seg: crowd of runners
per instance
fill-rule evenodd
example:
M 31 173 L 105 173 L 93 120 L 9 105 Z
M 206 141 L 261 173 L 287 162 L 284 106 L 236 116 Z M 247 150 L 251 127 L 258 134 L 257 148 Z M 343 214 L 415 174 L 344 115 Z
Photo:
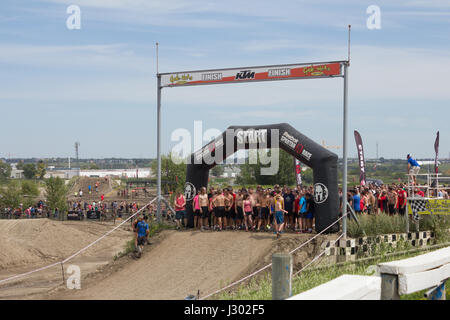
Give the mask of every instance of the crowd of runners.
M 223 189 L 210 188 L 208 193 L 205 187 L 200 188 L 192 201 L 194 220 L 194 228 L 201 230 L 241 230 L 258 232 L 267 231 L 276 233 L 278 237 L 287 229 L 297 233 L 311 233 L 315 224 L 315 205 L 312 186 L 299 186 L 292 188 L 276 185 L 272 188 L 264 188 L 260 186 L 253 188 L 244 188 L 234 191 L 231 185 Z M 407 184 L 400 184 L 356 186 L 347 193 L 348 213 L 351 207 L 356 214 L 405 214 L 408 194 Z M 173 205 L 176 213 L 175 217 L 178 230 L 187 225 L 186 208 L 186 198 L 179 190 L 174 199 Z M 444 188 L 431 192 L 430 196 L 449 200 L 449 190 Z M 414 186 L 410 191 L 410 196 L 425 197 L 424 189 Z M 339 214 L 342 215 L 343 208 L 342 189 L 339 190 L 340 202 Z
M 374 184 L 364 187 L 363 186 L 357 187 L 347 193 L 347 201 L 356 213 L 371 214 L 376 214 L 385 213 L 391 215 L 398 214 L 405 215 L 406 209 L 407 197 L 425 197 L 428 190 L 431 198 L 449 199 L 449 195 L 450 189 L 446 188 L 436 189 L 425 187 L 408 187 L 407 184 L 400 183 L 398 184 L 382 185 L 378 186 Z M 342 210 L 342 191 L 340 191 L 341 205 L 341 212 Z M 409 195 L 408 194 L 408 188 L 410 188 Z
M 312 187 L 299 187 L 292 189 L 286 186 L 282 188 L 277 184 L 272 188 L 264 188 L 260 186 L 254 188 L 244 188 L 234 191 L 231 186 L 221 189 L 210 188 L 209 193 L 204 186 L 193 199 L 194 228 L 202 230 L 241 230 L 259 232 L 275 232 L 278 238 L 286 228 L 298 233 L 311 233 L 314 226 L 314 204 Z M 181 229 L 183 222 L 187 225 L 186 213 L 186 198 L 181 192 L 177 192 L 174 201 L 176 216 L 177 228 Z

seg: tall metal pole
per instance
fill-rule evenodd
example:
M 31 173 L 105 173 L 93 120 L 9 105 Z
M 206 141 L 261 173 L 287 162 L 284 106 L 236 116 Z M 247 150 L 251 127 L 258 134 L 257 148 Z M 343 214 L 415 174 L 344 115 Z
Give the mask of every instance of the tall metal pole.
M 348 64 L 344 62 L 344 98 L 343 105 L 344 103 L 343 110 L 343 165 L 342 188 L 342 193 L 343 209 L 342 214 L 346 216 L 343 217 L 343 229 L 344 239 L 347 235 L 347 216 L 345 215 L 347 211 L 347 204 L 348 206 L 347 199 L 347 129 L 348 125 L 347 106 L 347 102 L 348 88 L 347 84 L 348 80 Z
M 157 78 L 157 215 L 158 223 L 160 223 L 161 211 L 161 77 L 158 73 Z
M 159 73 L 159 57 L 158 48 L 159 44 L 160 43 L 156 42 L 156 60 L 157 82 L 157 220 L 160 224 L 161 210 L 161 89 L 162 91 L 161 84 L 161 76 Z
M 348 102 L 348 67 L 350 64 L 350 40 L 351 24 L 348 27 L 348 59 L 346 63 L 344 63 L 344 88 L 343 111 L 343 165 L 342 188 L 342 194 L 343 212 L 342 210 L 343 218 L 343 236 L 345 240 L 347 233 L 347 217 L 346 215 L 348 203 L 347 202 L 347 140 L 348 114 L 347 110 Z

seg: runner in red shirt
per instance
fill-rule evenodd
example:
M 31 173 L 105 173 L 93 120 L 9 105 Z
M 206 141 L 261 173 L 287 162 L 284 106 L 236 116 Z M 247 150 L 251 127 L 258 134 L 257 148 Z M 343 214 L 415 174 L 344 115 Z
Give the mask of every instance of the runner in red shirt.
M 407 194 L 405 190 L 401 187 L 397 189 L 399 190 L 397 191 L 398 195 L 398 206 L 397 208 L 400 215 L 404 215 L 406 211 Z

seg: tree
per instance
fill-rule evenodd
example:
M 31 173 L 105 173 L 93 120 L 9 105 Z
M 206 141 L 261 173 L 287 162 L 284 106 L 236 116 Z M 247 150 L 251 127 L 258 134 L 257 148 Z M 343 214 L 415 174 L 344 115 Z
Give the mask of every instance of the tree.
M 98 170 L 99 168 L 99 167 L 96 163 L 92 163 L 89 165 L 89 169 L 92 170 Z
M 271 165 L 262 165 L 258 156 L 257 164 L 249 164 L 247 163 L 240 166 L 241 171 L 239 175 L 235 181 L 239 184 L 250 184 L 273 185 L 277 184 L 284 185 L 294 185 L 296 182 L 293 158 L 293 156 L 281 149 L 272 149 L 268 151 L 269 158 L 272 152 L 278 152 L 279 158 L 278 156 L 279 164 L 277 172 L 273 175 L 265 175 L 261 174 L 261 168 L 268 167 Z
M 17 163 L 16 168 L 19 170 L 23 170 L 24 165 L 24 161 L 22 160 L 21 160 Z
M 23 165 L 23 169 L 24 171 L 23 173 L 25 178 L 28 179 L 32 179 L 36 177 L 37 171 L 35 164 L 31 163 Z
M 36 172 L 37 170 L 36 175 L 39 179 L 43 179 L 44 175 L 45 177 L 46 171 L 47 163 L 43 163 L 45 162 L 41 160 L 40 159 L 37 165 Z
M 33 197 L 37 197 L 39 195 L 39 191 L 38 187 L 36 183 L 32 181 L 28 181 L 24 180 L 26 181 L 22 181 L 21 187 L 21 191 L 22 195 Z
M 19 206 L 22 201 L 22 199 L 20 187 L 19 183 L 16 181 L 10 181 L 7 187 L 3 189 L 0 189 L 0 202 L 3 206 L 8 207 L 15 208 L 19 207 Z
M 217 177 L 219 177 L 224 173 L 225 169 L 224 165 L 217 165 L 211 169 L 211 174 Z
M 161 181 L 167 180 L 166 181 L 174 182 L 174 184 L 168 184 L 169 191 L 183 190 L 186 177 L 186 164 L 179 158 L 173 153 L 172 156 L 168 155 L 163 155 L 161 158 Z M 157 176 L 157 161 L 153 161 L 151 164 L 151 169 Z
M 0 160 L 0 180 L 5 180 L 9 178 L 10 178 L 11 174 L 11 166 L 7 163 Z
M 67 203 L 66 201 L 68 193 L 68 189 L 64 182 L 64 180 L 58 177 L 51 177 L 45 181 L 45 190 L 47 201 L 47 205 L 52 211 L 57 207 L 61 213 L 67 210 Z

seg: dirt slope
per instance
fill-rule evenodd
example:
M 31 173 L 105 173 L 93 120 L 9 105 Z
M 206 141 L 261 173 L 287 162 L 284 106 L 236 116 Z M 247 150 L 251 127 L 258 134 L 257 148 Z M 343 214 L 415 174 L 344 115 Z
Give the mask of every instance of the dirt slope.
M 56 293 L 45 298 L 56 299 L 183 299 L 190 294 L 196 294 L 199 289 L 201 297 L 222 287 L 227 284 L 239 279 L 260 267 L 270 262 L 272 252 L 287 252 L 307 240 L 312 235 L 285 234 L 281 240 L 275 240 L 273 234 L 265 233 L 257 234 L 233 231 L 224 232 L 174 231 L 166 231 L 164 239 L 160 243 L 147 246 L 141 259 L 130 262 L 124 267 L 108 276 L 90 279 L 82 281 L 82 290 L 72 290 L 62 289 Z M 296 267 L 300 266 L 319 251 L 319 246 L 325 238 L 336 238 L 332 235 L 320 237 L 320 241 L 315 241 L 294 257 Z
M 79 177 L 73 186 L 69 189 L 69 198 L 74 198 L 74 193 L 77 192 L 81 189 L 83 192 L 83 199 L 91 199 L 89 198 L 95 199 L 100 198 L 101 193 L 105 195 L 111 193 L 112 189 L 108 179 L 96 177 Z M 99 187 L 98 192 L 95 192 L 95 185 L 97 181 L 99 183 Z M 89 191 L 88 186 L 91 185 L 91 195 L 89 195 Z
M 56 221 L 45 219 L 23 219 L 19 220 L 0 220 L 0 279 L 4 279 L 17 274 L 30 271 L 64 259 L 98 238 L 113 228 L 112 223 L 105 223 L 86 221 Z M 119 229 L 69 263 L 79 264 L 86 274 L 96 271 L 99 266 L 109 263 L 115 254 L 122 250 L 125 242 L 131 239 L 131 232 Z M 21 298 L 28 294 L 48 289 L 62 281 L 62 267 L 58 266 L 38 273 L 31 276 L 4 284 L 0 284 L 0 298 Z

